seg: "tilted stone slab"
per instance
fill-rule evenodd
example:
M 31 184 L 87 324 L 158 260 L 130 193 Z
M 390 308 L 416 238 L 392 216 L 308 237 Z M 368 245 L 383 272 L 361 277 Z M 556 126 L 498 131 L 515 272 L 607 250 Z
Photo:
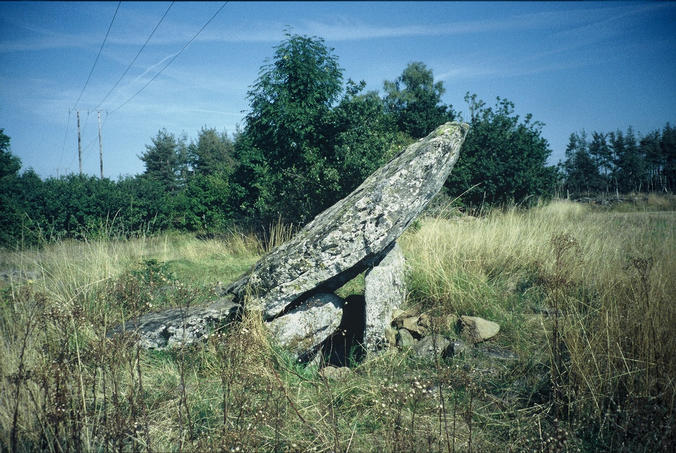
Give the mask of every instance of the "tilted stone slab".
M 463 123 L 446 123 L 436 129 L 428 136 L 409 146 L 389 162 L 377 170 L 349 195 L 321 213 L 290 240 L 261 259 L 249 273 L 227 288 L 225 292 L 234 294 L 239 301 L 249 295 L 249 301 L 262 310 L 265 319 L 270 319 L 278 315 L 292 303 L 302 301 L 314 292 L 331 292 L 368 268 L 376 265 L 394 244 L 394 242 L 440 190 L 457 160 L 469 126 Z
M 403 304 L 405 297 L 405 263 L 403 253 L 396 243 L 389 253 L 373 268 L 367 271 L 365 278 L 365 318 L 364 345 L 367 351 L 376 351 L 388 346 L 388 342 L 386 338 L 386 330 L 392 321 L 394 310 L 398 308 Z

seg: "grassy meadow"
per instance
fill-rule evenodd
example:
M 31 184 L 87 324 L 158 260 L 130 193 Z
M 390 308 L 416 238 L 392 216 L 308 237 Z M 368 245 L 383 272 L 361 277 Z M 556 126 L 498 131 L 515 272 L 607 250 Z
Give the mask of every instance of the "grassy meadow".
M 45 243 L 41 248 L 0 252 L 0 271 L 12 270 L 0 287 L 0 451 L 223 451 L 550 452 L 671 452 L 676 445 L 676 236 L 676 202 L 671 195 L 613 207 L 598 207 L 560 200 L 527 209 L 515 207 L 469 216 L 450 208 L 420 219 L 399 239 L 409 267 L 407 309 L 430 316 L 430 329 L 451 338 L 463 339 L 454 320 L 461 315 L 478 315 L 501 324 L 499 335 L 449 359 L 422 360 L 405 350 L 393 349 L 355 364 L 342 379 L 329 379 L 314 365 L 300 365 L 269 341 L 256 313 L 246 313 L 241 324 L 222 327 L 203 343 L 171 351 L 139 351 L 132 335 L 106 338 L 106 332 L 121 322 L 150 310 L 205 303 L 248 268 L 265 252 L 288 236 L 290 230 L 279 225 L 265 241 L 237 231 L 206 240 L 182 234 Z M 343 296 L 363 291 L 363 276 L 338 291 Z

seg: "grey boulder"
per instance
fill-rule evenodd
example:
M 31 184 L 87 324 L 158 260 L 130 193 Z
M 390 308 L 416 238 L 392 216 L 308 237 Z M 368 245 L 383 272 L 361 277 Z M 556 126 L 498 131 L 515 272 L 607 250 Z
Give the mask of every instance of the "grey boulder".
M 423 338 L 413 346 L 413 351 L 417 357 L 431 360 L 437 358 L 446 358 L 453 355 L 453 345 L 451 341 L 441 335 L 433 334 Z
M 204 338 L 219 325 L 234 320 L 239 314 L 241 306 L 233 302 L 231 296 L 219 300 L 207 306 L 168 309 L 161 312 L 148 313 L 117 327 L 109 332 L 108 337 L 124 332 L 138 335 L 138 345 L 146 349 L 162 349 L 188 345 Z
M 325 340 L 337 330 L 341 322 L 343 311 L 343 300 L 335 294 L 329 293 L 320 293 L 312 296 L 302 304 L 279 317 L 265 323 L 271 333 L 273 339 L 281 346 L 288 350 L 297 358 L 303 358 L 313 351 Z
M 477 343 L 484 341 L 493 337 L 499 332 L 500 326 L 494 322 L 486 320 L 480 317 L 466 316 L 461 316 L 460 321 L 462 329 L 462 333 L 472 342 Z

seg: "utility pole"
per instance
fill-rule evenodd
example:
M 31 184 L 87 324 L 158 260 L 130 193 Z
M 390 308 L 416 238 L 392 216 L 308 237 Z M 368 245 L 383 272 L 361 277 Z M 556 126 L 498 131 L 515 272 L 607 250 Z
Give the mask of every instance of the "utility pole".
M 100 111 L 97 111 L 98 123 L 98 134 L 99 144 L 100 166 L 100 176 L 102 180 L 103 178 L 103 156 L 102 147 L 101 126 L 101 118 Z
M 81 176 L 82 174 L 82 158 L 81 153 L 82 155 L 81 143 L 80 122 L 80 113 L 78 109 L 77 111 L 77 120 L 78 142 L 78 150 L 79 172 Z

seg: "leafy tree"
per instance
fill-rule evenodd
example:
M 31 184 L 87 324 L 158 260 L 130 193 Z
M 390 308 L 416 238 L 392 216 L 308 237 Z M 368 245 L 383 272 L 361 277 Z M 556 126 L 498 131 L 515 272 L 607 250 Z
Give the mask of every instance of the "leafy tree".
M 189 162 L 194 172 L 203 175 L 208 175 L 224 171 L 233 167 L 235 163 L 233 156 L 233 142 L 225 132 L 219 134 L 216 129 L 203 127 L 199 132 L 197 141 L 190 144 L 187 149 Z
M 144 231 L 148 232 L 165 230 L 171 227 L 172 208 L 170 194 L 166 191 L 166 187 L 161 182 L 144 175 L 140 176 L 123 178 L 117 184 L 120 192 L 123 196 L 123 204 L 120 215 L 127 231 L 131 233 Z
M 231 225 L 233 216 L 232 201 L 232 189 L 227 174 L 218 172 L 205 175 L 197 174 L 190 179 L 185 189 L 178 194 L 172 201 L 173 227 L 191 231 L 206 231 L 211 232 L 222 231 Z
M 455 118 L 455 113 L 452 108 L 441 104 L 441 97 L 445 90 L 441 81 L 434 83 L 433 72 L 423 62 L 413 62 L 408 64 L 401 75 L 394 81 L 384 81 L 385 100 L 388 111 L 394 116 L 398 129 L 415 138 L 424 137 L 440 125 Z
M 386 113 L 384 103 L 376 91 L 362 93 L 365 87 L 365 82 L 355 83 L 349 79 L 344 97 L 332 112 L 332 123 L 335 130 L 330 134 L 335 137 L 333 141 L 335 147 L 331 163 L 340 173 L 339 192 L 329 196 L 334 200 L 345 196 L 353 190 L 367 177 L 400 149 L 405 144 L 410 142 L 407 136 L 398 132 L 390 117 Z
M 280 215 L 294 223 L 304 223 L 320 210 L 326 199 L 323 194 L 339 190 L 339 173 L 327 163 L 332 157 L 333 148 L 327 136 L 329 114 L 342 89 L 342 72 L 335 57 L 322 39 L 287 34 L 287 39 L 276 47 L 273 62 L 262 67 L 259 77 L 248 94 L 250 110 L 246 117 L 246 124 L 235 150 L 239 166 L 235 179 L 245 194 L 240 204 L 244 211 L 257 217 L 265 224 Z
M 181 184 L 184 180 L 187 166 L 187 152 L 184 138 L 178 139 L 172 134 L 168 133 L 165 129 L 161 129 L 158 133 L 152 140 L 152 145 L 146 145 L 146 152 L 138 156 L 145 164 L 145 176 L 158 182 L 168 191 L 175 191 Z
M 551 194 L 555 185 L 556 169 L 547 165 L 547 159 L 551 153 L 548 142 L 541 135 L 542 122 L 532 121 L 532 115 L 528 114 L 522 122 L 514 112 L 514 103 L 498 97 L 495 107 L 488 107 L 474 95 L 467 93 L 465 99 L 471 113 L 470 128 L 461 152 L 461 157 L 446 183 L 450 196 L 462 196 L 463 202 L 472 204 L 491 203 L 521 202 L 532 196 L 543 196 Z
M 21 207 L 21 194 L 18 190 L 19 171 L 21 167 L 21 160 L 10 152 L 10 137 L 4 133 L 4 129 L 0 129 L 0 193 L 3 193 L 0 197 L 0 245 L 10 245 L 19 237 L 20 227 L 22 221 L 23 213 Z

